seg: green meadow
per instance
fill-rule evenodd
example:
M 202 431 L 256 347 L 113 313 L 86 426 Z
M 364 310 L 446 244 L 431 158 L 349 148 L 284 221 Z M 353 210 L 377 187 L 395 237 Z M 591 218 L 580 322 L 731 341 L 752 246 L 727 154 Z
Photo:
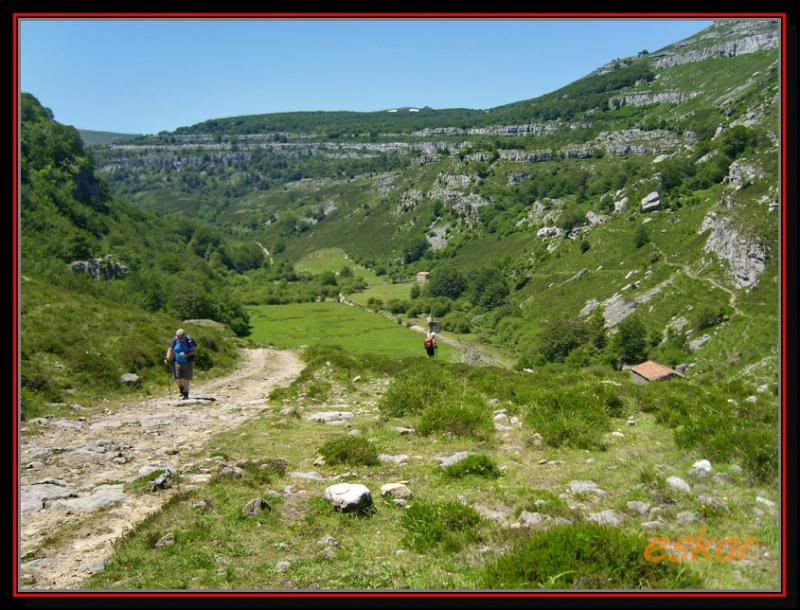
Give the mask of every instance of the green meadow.
M 350 267 L 353 271 L 354 275 L 362 277 L 367 283 L 372 284 L 378 283 L 382 281 L 374 272 L 362 266 L 355 264 L 345 252 L 339 248 L 326 248 L 309 253 L 295 263 L 295 268 L 299 271 L 315 274 L 319 274 L 328 271 L 330 271 L 338 274 L 344 267 Z
M 381 316 L 333 302 L 318 303 L 254 306 L 248 309 L 252 326 L 252 338 L 256 343 L 273 345 L 279 349 L 296 348 L 302 346 L 341 345 L 345 350 L 361 354 L 371 353 L 400 358 L 424 355 L 423 336 Z M 450 361 L 457 361 L 459 353 L 454 349 L 445 345 L 440 345 L 437 357 Z
M 384 304 L 390 300 L 395 299 L 405 301 L 409 300 L 411 288 L 416 282 L 403 282 L 394 284 L 390 283 L 375 285 L 371 285 L 366 289 L 360 292 L 354 293 L 348 298 L 359 305 L 367 306 L 370 298 L 381 300 Z

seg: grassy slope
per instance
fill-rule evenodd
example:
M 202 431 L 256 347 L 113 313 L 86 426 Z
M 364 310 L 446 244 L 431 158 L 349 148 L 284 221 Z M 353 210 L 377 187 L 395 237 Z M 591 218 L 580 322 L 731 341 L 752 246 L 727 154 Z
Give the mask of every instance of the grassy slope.
M 23 280 L 21 292 L 21 312 L 24 322 L 21 333 L 22 417 L 28 419 L 47 413 L 74 417 L 81 414 L 68 407 L 66 403 L 77 403 L 90 408 L 104 400 L 161 391 L 167 384 L 166 375 L 161 365 L 168 341 L 182 321 L 161 313 L 150 313 L 105 299 L 96 299 L 63 287 L 52 286 L 33 279 Z M 237 342 L 230 332 L 206 326 L 183 325 L 200 346 L 196 369 L 202 377 L 216 376 L 232 370 L 238 359 Z M 131 372 L 138 374 L 143 380 L 141 388 L 134 390 L 120 386 L 118 376 Z
M 327 477 L 349 471 L 355 474 L 349 480 L 371 488 L 377 509 L 369 517 L 335 514 L 320 497 L 331 481 L 300 481 L 272 475 L 269 483 L 248 478 L 188 489 L 163 511 L 147 521 L 119 543 L 110 566 L 89 581 L 88 588 L 335 589 L 472 589 L 481 586 L 484 565 L 525 534 L 483 519 L 472 532 L 478 539 L 451 553 L 436 548 L 421 553 L 403 546 L 403 510 L 378 495 L 382 484 L 405 479 L 414 495 L 410 502 L 453 501 L 507 511 L 512 521 L 524 510 L 582 521 L 588 513 L 610 509 L 623 516 L 622 531 L 636 535 L 642 531 L 640 522 L 656 517 L 639 517 L 626 508 L 627 501 L 637 500 L 660 506 L 660 527 L 644 533 L 646 537 L 694 535 L 705 525 L 708 537 L 753 536 L 760 542 L 748 552 L 746 563 L 697 560 L 686 568 L 701 575 L 707 589 L 771 588 L 777 585 L 777 515 L 754 516 L 756 494 L 775 500 L 777 491 L 772 485 L 754 485 L 735 477 L 730 483 L 691 480 L 692 496 L 666 492 L 662 481 L 670 472 L 685 478 L 688 467 L 705 453 L 676 448 L 671 432 L 635 407 L 636 389 L 621 372 L 613 377 L 626 404 L 619 417 L 609 419 L 610 428 L 624 431 L 624 438 L 611 441 L 605 452 L 568 448 L 536 448 L 525 442 L 532 430 L 528 427 L 481 442 L 435 434 L 429 437 L 397 435 L 391 427 L 417 425 L 416 416 L 377 419 L 375 405 L 384 387 L 385 375 L 363 371 L 363 381 L 348 388 L 336 384 L 328 405 L 302 393 L 290 403 L 313 412 L 345 400 L 357 414 L 350 422 L 384 454 L 412 456 L 405 466 L 315 466 L 311 463 L 326 440 L 343 435 L 339 429 L 276 414 L 283 403 L 275 403 L 273 412 L 232 432 L 216 436 L 196 457 L 198 462 L 215 454 L 229 461 L 285 458 L 289 470 L 316 471 Z M 497 480 L 471 476 L 459 479 L 445 478 L 431 457 L 466 450 L 490 455 L 503 470 Z M 558 497 L 575 480 L 594 480 L 607 494 Z M 267 499 L 273 508 L 252 520 L 241 517 L 241 509 L 252 497 Z M 723 498 L 730 510 L 710 511 L 693 498 L 705 494 Z M 486 398 L 514 393 L 516 374 L 494 384 Z M 323 557 L 317 541 L 328 534 L 340 541 L 331 559 Z M 151 544 L 167 532 L 175 532 L 176 545 L 157 551 Z M 336 371 L 324 366 L 306 380 L 311 388 L 317 379 L 332 381 Z M 676 521 L 677 513 L 690 510 L 699 516 L 696 522 L 685 526 Z M 643 475 L 667 464 L 659 486 Z M 279 490 L 289 483 L 304 495 L 268 494 L 268 490 Z M 200 498 L 209 506 L 203 513 L 191 507 Z M 279 561 L 289 561 L 288 572 L 275 570 Z M 727 472 L 728 464 L 714 462 L 715 471 Z M 500 405 L 520 414 L 519 407 L 505 401 Z M 625 426 L 628 414 L 636 417 L 636 426 Z M 556 460 L 552 465 L 541 465 L 540 460 Z

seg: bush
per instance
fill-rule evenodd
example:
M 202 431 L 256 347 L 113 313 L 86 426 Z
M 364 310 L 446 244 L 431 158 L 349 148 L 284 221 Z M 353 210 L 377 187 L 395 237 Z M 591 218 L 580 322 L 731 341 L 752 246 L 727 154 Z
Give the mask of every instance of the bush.
M 630 535 L 613 527 L 586 523 L 551 528 L 545 532 L 521 538 L 511 550 L 485 566 L 480 581 L 480 588 L 499 589 L 669 589 L 702 588 L 702 579 L 687 567 L 668 561 L 648 561 L 643 554 L 649 542 L 641 535 Z
M 362 437 L 354 436 L 343 436 L 331 439 L 322 446 L 319 451 L 324 458 L 327 464 L 370 465 L 374 465 L 378 463 L 378 453 L 376 447 L 371 443 Z
M 639 225 L 634 236 L 634 244 L 637 249 L 641 247 L 650 241 L 649 236 L 644 226 L 645 225 Z
M 485 407 L 483 399 L 478 395 L 464 388 L 442 394 L 424 408 L 417 428 L 420 434 L 427 436 L 433 432 L 448 432 L 456 436 L 471 436 L 477 439 L 483 439 L 488 438 L 493 430 L 493 425 L 490 411 Z
M 441 394 L 451 392 L 455 389 L 454 379 L 448 368 L 441 363 L 433 362 L 427 362 L 423 365 L 417 365 L 403 371 L 395 378 L 381 399 L 378 405 L 380 412 L 392 417 L 400 417 L 421 412 L 427 404 L 437 399 Z
M 714 326 L 725 320 L 725 312 L 721 309 L 715 311 L 707 307 L 700 314 L 694 325 L 694 329 L 698 331 Z
M 537 388 L 528 394 L 525 419 L 535 430 L 541 433 L 547 445 L 555 448 L 563 446 L 584 449 L 598 448 L 606 449 L 601 435 L 610 428 L 609 415 L 616 415 L 620 413 L 623 402 L 604 384 L 584 384 L 562 386 L 555 389 Z
M 417 552 L 423 553 L 435 549 L 440 549 L 449 553 L 457 551 L 467 544 L 481 540 L 478 528 L 482 518 L 473 508 L 454 502 L 429 502 L 417 501 L 406 510 L 401 519 L 401 525 L 407 531 L 402 540 L 403 545 Z
M 504 304 L 510 292 L 510 290 L 505 280 L 497 269 L 486 269 L 477 273 L 471 284 L 471 302 L 475 305 L 487 310 L 492 309 Z
M 567 316 L 560 316 L 547 323 L 538 339 L 538 350 L 548 362 L 563 362 L 569 353 L 589 340 L 589 333 L 584 323 L 578 318 Z
M 408 310 L 409 303 L 405 301 L 401 301 L 398 299 L 390 299 L 386 304 L 386 309 L 388 309 L 391 313 L 396 314 L 404 313 Z
M 460 461 L 443 469 L 447 477 L 460 478 L 470 475 L 475 475 L 490 478 L 496 478 L 500 476 L 500 472 L 495 461 L 486 455 L 481 454 L 471 455 Z
M 466 314 L 453 312 L 446 316 L 440 320 L 441 326 L 443 330 L 466 334 L 471 332 L 471 328 L 469 318 Z

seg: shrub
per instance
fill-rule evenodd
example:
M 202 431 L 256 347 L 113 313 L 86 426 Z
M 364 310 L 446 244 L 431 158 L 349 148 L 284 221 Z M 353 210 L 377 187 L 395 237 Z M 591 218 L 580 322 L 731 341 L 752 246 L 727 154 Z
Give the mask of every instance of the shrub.
M 390 299 L 386 304 L 386 309 L 388 309 L 391 313 L 396 314 L 404 313 L 407 311 L 409 304 L 407 301 L 401 301 L 398 299 Z
M 454 387 L 452 375 L 447 367 L 438 362 L 426 362 L 424 366 L 417 365 L 401 372 L 390 385 L 378 405 L 381 412 L 392 417 L 400 417 L 421 412 L 428 403 L 437 399 L 439 395 L 452 391 Z
M 490 478 L 496 478 L 500 476 L 500 472 L 495 461 L 491 458 L 482 454 L 471 455 L 464 459 L 443 469 L 447 477 L 460 478 L 470 475 L 475 475 Z
M 434 432 L 448 432 L 456 436 L 471 436 L 477 439 L 487 439 L 493 430 L 492 420 L 490 411 L 485 407 L 483 399 L 478 395 L 464 388 L 441 395 L 423 409 L 418 426 L 419 434 L 428 435 Z
M 457 313 L 453 312 L 446 316 L 440 320 L 442 329 L 454 332 L 466 334 L 470 332 L 471 328 L 468 316 L 462 313 Z
M 403 545 L 417 552 L 423 553 L 437 548 L 450 553 L 457 551 L 466 544 L 480 540 L 478 529 L 482 517 L 473 509 L 455 502 L 429 502 L 417 501 L 402 515 L 401 525 L 407 531 L 402 540 Z
M 473 280 L 471 286 L 471 300 L 473 304 L 486 310 L 495 308 L 503 304 L 506 300 L 510 292 L 510 290 L 505 280 L 497 269 L 485 269 L 477 274 Z
M 580 319 L 569 316 L 560 316 L 548 322 L 539 337 L 538 344 L 538 350 L 548 362 L 563 362 L 569 353 L 576 348 L 589 340 L 589 334 L 585 325 Z
M 700 314 L 694 325 L 694 329 L 699 331 L 716 325 L 725 320 L 725 312 L 721 309 L 715 311 L 710 308 L 706 307 Z
M 609 526 L 586 523 L 551 528 L 546 532 L 521 538 L 511 550 L 485 566 L 479 582 L 482 588 L 505 589 L 667 589 L 701 588 L 702 579 L 686 567 L 669 561 L 653 562 L 645 558 L 644 551 L 648 543 L 642 535 L 631 535 Z
M 621 407 L 622 403 L 606 392 L 604 384 L 577 384 L 579 385 L 562 386 L 555 389 L 536 389 L 527 396 L 526 420 L 534 429 L 541 433 L 547 445 L 553 447 L 567 446 L 581 449 L 606 448 L 601 435 L 610 428 L 609 413 L 617 413 Z
M 639 225 L 634 236 L 634 244 L 637 249 L 641 247 L 650 241 L 649 236 L 644 226 L 645 225 Z
M 351 465 L 374 465 L 378 463 L 378 453 L 376 447 L 371 443 L 362 437 L 344 436 L 340 436 L 329 440 L 320 448 L 319 452 L 324 458 L 327 464 L 334 464 L 341 463 Z

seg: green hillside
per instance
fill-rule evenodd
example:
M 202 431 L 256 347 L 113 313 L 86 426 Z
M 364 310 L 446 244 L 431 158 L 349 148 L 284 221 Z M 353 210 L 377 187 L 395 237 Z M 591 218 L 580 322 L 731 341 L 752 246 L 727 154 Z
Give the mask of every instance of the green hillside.
M 78 129 L 78 131 L 84 144 L 88 146 L 102 145 L 125 141 L 140 137 L 141 134 L 129 134 L 83 129 Z
M 50 565 L 100 531 L 125 531 L 83 577 L 85 557 L 64 572 L 87 589 L 341 590 L 418 589 L 771 589 L 779 580 L 779 164 L 779 54 L 776 21 L 720 20 L 687 40 L 614 60 L 555 92 L 489 109 L 387 109 L 376 112 L 297 112 L 219 118 L 157 135 L 85 146 L 78 131 L 53 121 L 53 113 L 28 94 L 22 97 L 22 415 L 77 417 L 74 400 L 100 412 L 109 398 L 130 409 L 165 383 L 160 357 L 175 325 L 183 325 L 201 344 L 200 375 L 222 375 L 213 407 L 183 412 L 154 436 L 113 479 L 135 504 L 155 508 L 118 528 L 119 510 L 101 511 L 30 544 L 27 569 Z M 652 560 L 647 551 L 653 540 L 678 540 L 701 531 L 718 541 L 710 558 Z M 371 500 L 347 515 L 332 509 L 328 489 L 343 482 L 368 485 Z M 673 369 L 669 380 L 647 383 L 628 370 L 650 359 Z M 439 327 L 439 352 L 429 360 L 421 347 L 430 317 Z M 754 543 L 747 558 L 719 555 L 733 535 Z M 167 463 L 176 465 L 175 487 L 155 488 Z M 123 390 L 118 377 L 129 371 L 142 377 L 142 387 Z M 79 269 L 95 261 L 109 278 L 93 279 Z M 287 349 L 251 351 L 238 367 L 238 347 Z

